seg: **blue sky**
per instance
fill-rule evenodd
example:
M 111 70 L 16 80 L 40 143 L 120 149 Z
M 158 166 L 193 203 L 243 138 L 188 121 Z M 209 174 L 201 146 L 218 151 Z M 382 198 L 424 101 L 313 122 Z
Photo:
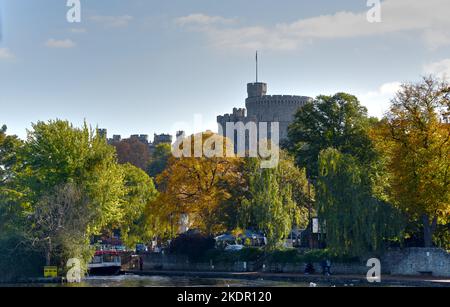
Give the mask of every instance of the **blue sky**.
M 318 0 L 314 1 L 292 0 L 126 0 L 81 0 L 81 23 L 68 24 L 66 0 L 0 0 L 2 36 L 0 43 L 0 123 L 8 124 L 9 132 L 24 137 L 32 122 L 57 118 L 67 119 L 79 126 L 85 118 L 92 126 L 107 127 L 110 134 L 146 134 L 174 132 L 176 123 L 185 122 L 192 125 L 195 113 L 202 116 L 204 128 L 216 129 L 215 120 L 217 115 L 230 112 L 233 107 L 243 107 L 246 94 L 246 83 L 254 81 L 254 53 L 257 48 L 260 54 L 260 79 L 268 83 L 270 94 L 290 94 L 314 96 L 342 91 L 356 94 L 373 116 L 381 116 L 393 94 L 401 82 L 418 80 L 424 74 L 450 75 L 450 0 L 384 0 L 381 5 L 381 23 L 369 23 L 366 18 L 368 9 L 366 0 Z

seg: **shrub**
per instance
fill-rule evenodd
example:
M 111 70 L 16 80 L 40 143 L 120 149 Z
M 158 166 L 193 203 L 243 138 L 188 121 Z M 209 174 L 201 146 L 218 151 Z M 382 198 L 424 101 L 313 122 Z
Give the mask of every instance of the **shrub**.
M 24 239 L 16 235 L 0 239 L 0 282 L 13 282 L 25 278 L 38 277 L 43 275 L 43 268 L 45 264 L 45 259 L 43 255 L 32 249 L 27 244 L 20 244 Z
M 276 250 L 271 252 L 267 255 L 268 259 L 269 262 L 278 263 L 295 263 L 302 262 L 302 260 L 299 253 L 297 249 L 279 249 L 281 250 Z
M 197 261 L 203 257 L 206 251 L 210 250 L 214 248 L 215 242 L 214 238 L 209 236 L 205 236 L 199 233 L 187 233 L 179 236 L 171 242 L 169 249 L 169 253 L 184 255 L 188 256 L 191 261 Z
M 324 249 L 320 250 L 313 250 L 305 252 L 301 257 L 302 261 L 306 263 L 313 262 L 317 263 L 325 260 L 329 260 L 335 262 L 347 263 L 356 262 L 360 260 L 358 259 L 360 258 L 351 256 L 345 255 L 338 256 L 338 255 L 332 253 L 327 249 Z

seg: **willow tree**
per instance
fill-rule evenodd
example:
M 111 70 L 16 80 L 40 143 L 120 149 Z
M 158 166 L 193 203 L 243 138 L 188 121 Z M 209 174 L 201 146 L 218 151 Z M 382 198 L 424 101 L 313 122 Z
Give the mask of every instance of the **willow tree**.
M 377 128 L 373 134 L 380 152 L 384 152 L 387 162 L 390 188 L 389 193 L 390 199 L 414 221 L 421 224 L 423 228 L 424 245 L 428 247 L 433 245 L 433 235 L 441 224 L 445 229 L 450 223 L 450 125 L 448 121 L 450 114 L 450 85 L 446 82 L 427 77 L 417 84 L 404 84 L 391 103 L 390 109 L 385 119 Z
M 317 185 L 316 196 L 319 217 L 326 232 L 326 240 L 328 247 L 338 254 L 343 255 L 361 256 L 368 252 L 378 252 L 382 251 L 385 241 L 391 239 L 396 239 L 401 233 L 403 226 L 401 215 L 390 205 L 378 199 L 372 195 L 371 183 L 366 169 L 353 156 L 341 153 L 335 149 L 330 148 L 321 152 L 319 159 L 319 175 Z
M 272 249 L 279 247 L 290 232 L 294 225 L 298 225 L 300 213 L 299 209 L 293 198 L 292 185 L 287 183 L 284 185 L 280 175 L 280 168 L 268 169 L 261 169 L 257 160 L 253 159 L 249 161 L 251 172 L 249 180 L 249 188 L 247 197 L 242 202 L 240 210 L 240 224 L 245 228 L 253 228 L 264 232 L 267 238 L 267 248 Z

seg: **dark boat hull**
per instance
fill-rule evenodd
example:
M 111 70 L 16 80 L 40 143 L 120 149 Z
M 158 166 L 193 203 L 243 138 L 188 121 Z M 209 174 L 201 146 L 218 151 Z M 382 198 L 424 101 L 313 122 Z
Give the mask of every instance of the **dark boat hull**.
M 120 273 L 121 267 L 119 266 L 104 266 L 106 267 L 101 267 L 89 268 L 89 275 L 94 276 L 106 276 L 117 275 Z

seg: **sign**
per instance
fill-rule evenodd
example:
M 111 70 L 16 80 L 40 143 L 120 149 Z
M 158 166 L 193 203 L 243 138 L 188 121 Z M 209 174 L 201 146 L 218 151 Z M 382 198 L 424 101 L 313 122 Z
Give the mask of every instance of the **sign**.
M 56 278 L 58 275 L 57 271 L 57 267 L 55 266 L 45 266 L 44 269 L 44 277 L 47 278 Z
M 324 225 L 321 225 L 320 226 L 319 219 L 320 218 L 313 218 L 312 221 L 312 233 L 317 234 L 322 234 L 326 233 L 325 229 L 324 229 L 322 229 L 322 226 L 325 228 L 325 223 L 324 221 Z

